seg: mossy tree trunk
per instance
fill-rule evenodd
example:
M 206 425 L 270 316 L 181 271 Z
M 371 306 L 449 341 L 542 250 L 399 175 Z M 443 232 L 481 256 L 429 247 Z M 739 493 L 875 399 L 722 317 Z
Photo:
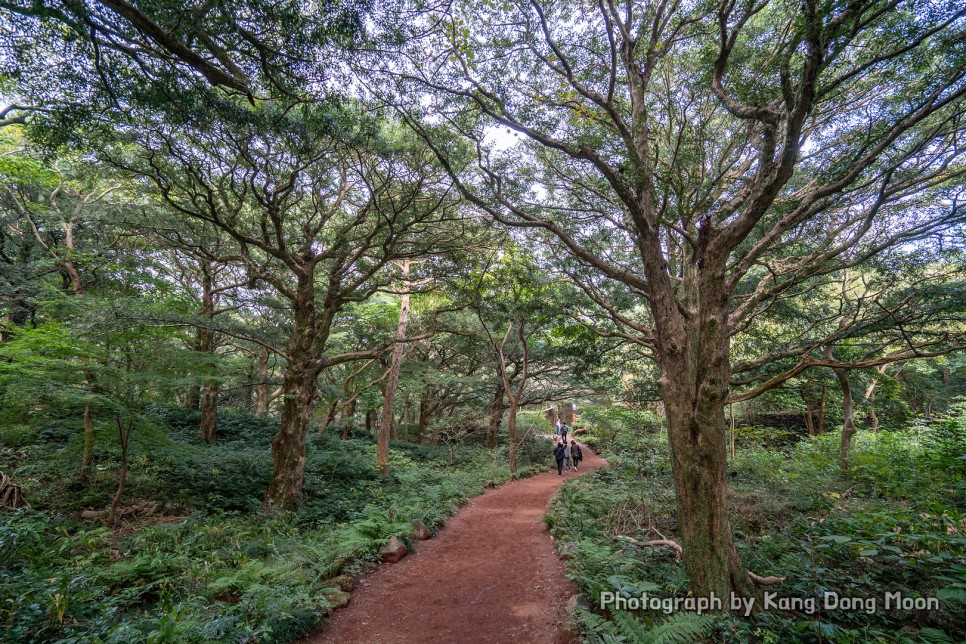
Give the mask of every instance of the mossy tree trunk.
M 92 457 L 92 451 L 94 439 L 93 414 L 93 407 L 94 403 L 92 399 L 86 403 L 83 415 L 84 438 L 82 460 L 79 473 L 79 478 L 81 482 L 85 482 L 89 479 Z
M 201 412 L 199 427 L 199 435 L 200 439 L 210 444 L 214 444 L 217 424 L 217 406 L 219 391 L 219 381 L 210 375 L 213 365 L 205 365 L 205 370 L 210 374 L 201 384 L 200 395 L 198 406 Z M 210 327 L 215 314 L 215 292 L 210 262 L 202 266 L 202 303 L 200 315 Z M 207 357 L 213 357 L 216 347 L 215 333 L 211 328 L 199 327 L 197 333 L 197 350 Z
M 651 292 L 651 309 L 655 319 L 655 338 L 661 375 L 657 383 L 665 406 L 676 496 L 677 519 L 690 591 L 697 596 L 714 596 L 726 603 L 731 592 L 743 596 L 755 595 L 756 590 L 745 570 L 736 548 L 728 514 L 727 450 L 725 406 L 728 396 L 731 373 L 727 291 L 724 287 L 724 271 L 705 258 L 705 272 L 694 265 L 687 268 L 683 287 L 678 295 L 685 304 L 684 311 L 680 308 L 665 274 L 656 279 Z
M 273 477 L 265 495 L 265 500 L 285 508 L 295 507 L 302 498 L 306 447 L 305 440 L 313 414 L 317 391 L 317 379 L 323 363 L 318 356 L 319 324 L 315 303 L 315 281 L 312 271 L 302 271 L 298 276 L 298 281 L 292 302 L 294 322 L 287 352 L 283 383 L 283 399 L 279 430 L 272 442 L 273 464 Z
M 401 264 L 403 285 L 395 343 L 389 368 L 389 374 L 384 389 L 384 402 L 378 429 L 377 442 L 377 467 L 383 475 L 388 475 L 389 440 L 393 431 L 395 398 L 398 389 L 400 370 L 405 351 L 405 340 L 410 311 L 409 277 L 411 260 L 404 260 Z

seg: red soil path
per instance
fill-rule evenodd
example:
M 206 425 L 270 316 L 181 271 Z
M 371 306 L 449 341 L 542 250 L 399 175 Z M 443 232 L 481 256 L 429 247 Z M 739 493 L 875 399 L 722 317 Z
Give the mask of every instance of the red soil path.
M 573 592 L 542 518 L 561 482 L 575 473 L 565 471 L 561 479 L 555 471 L 514 481 L 480 495 L 454 516 L 432 540 L 417 543 L 417 551 L 395 564 L 385 564 L 359 581 L 348 607 L 335 612 L 326 628 L 315 639 L 307 640 L 313 644 L 388 643 L 467 643 L 516 642 L 557 644 L 574 639 L 565 629 L 568 618 L 567 602 Z M 580 474 L 607 464 L 584 446 Z

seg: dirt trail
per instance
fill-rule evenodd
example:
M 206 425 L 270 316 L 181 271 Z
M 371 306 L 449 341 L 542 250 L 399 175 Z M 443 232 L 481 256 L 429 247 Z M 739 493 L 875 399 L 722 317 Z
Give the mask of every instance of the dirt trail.
M 431 540 L 417 543 L 417 551 L 395 564 L 386 564 L 358 581 L 349 606 L 335 613 L 326 628 L 315 638 L 307 641 L 314 644 L 385 643 L 450 643 L 518 642 L 555 644 L 572 639 L 563 628 L 568 618 L 566 602 L 573 592 L 542 518 L 561 482 L 575 473 L 565 471 L 561 479 L 555 471 L 507 483 L 472 500 Z M 607 464 L 584 446 L 580 474 Z

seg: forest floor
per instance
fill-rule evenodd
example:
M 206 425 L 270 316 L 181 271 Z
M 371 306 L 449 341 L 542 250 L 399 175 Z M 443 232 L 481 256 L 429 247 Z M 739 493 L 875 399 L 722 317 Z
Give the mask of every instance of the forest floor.
M 552 472 L 513 481 L 477 497 L 447 523 L 434 539 L 417 543 L 417 551 L 395 564 L 386 564 L 359 580 L 348 607 L 335 613 L 322 633 L 305 641 L 315 644 L 362 642 L 519 642 L 556 644 L 574 639 L 567 629 L 569 597 L 574 593 L 543 519 L 550 502 L 562 482 L 575 475 L 565 470 L 563 478 Z M 586 446 L 579 475 L 607 464 Z

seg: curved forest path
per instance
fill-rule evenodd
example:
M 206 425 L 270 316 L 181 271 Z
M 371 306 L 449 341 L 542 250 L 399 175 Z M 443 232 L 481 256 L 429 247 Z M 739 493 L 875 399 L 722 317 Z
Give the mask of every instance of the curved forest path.
M 417 551 L 395 564 L 386 564 L 357 581 L 349 606 L 334 613 L 323 631 L 309 642 L 314 644 L 441 643 L 478 643 L 517 642 L 557 644 L 575 639 L 564 629 L 568 618 L 567 601 L 574 592 L 542 518 L 562 481 L 575 475 L 572 471 L 559 478 L 555 471 L 513 481 L 475 498 L 445 524 L 433 539 L 416 543 Z M 583 445 L 584 458 L 579 475 L 607 463 Z

